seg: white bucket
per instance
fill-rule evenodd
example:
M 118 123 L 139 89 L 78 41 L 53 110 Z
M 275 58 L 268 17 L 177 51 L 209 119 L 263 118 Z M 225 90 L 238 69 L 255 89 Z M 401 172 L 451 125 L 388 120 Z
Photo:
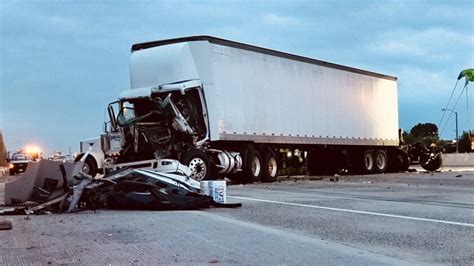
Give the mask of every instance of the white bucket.
M 211 196 L 210 188 L 210 184 L 208 183 L 211 181 L 200 181 L 200 189 L 202 193 L 206 195 Z
M 206 195 L 208 195 L 212 197 L 215 202 L 222 203 L 226 203 L 226 181 L 201 181 L 200 184 L 202 193 Z

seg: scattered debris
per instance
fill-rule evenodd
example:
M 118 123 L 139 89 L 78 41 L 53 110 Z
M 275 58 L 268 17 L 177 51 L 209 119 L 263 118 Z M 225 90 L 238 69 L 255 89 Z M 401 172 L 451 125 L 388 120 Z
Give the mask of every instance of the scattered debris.
M 164 159 L 160 161 L 166 161 L 167 169 L 138 169 L 126 168 L 107 174 L 102 178 L 95 179 L 78 171 L 72 171 L 78 167 L 70 167 L 68 172 L 63 165 L 55 165 L 62 176 L 53 178 L 47 178 L 41 175 L 34 177 L 27 177 L 33 186 L 30 191 L 30 197 L 26 198 L 23 191 L 17 192 L 16 188 L 8 193 L 10 202 L 21 203 L 28 201 L 36 201 L 34 205 L 22 205 L 0 211 L 4 215 L 59 213 L 64 212 L 74 212 L 82 210 L 95 210 L 103 208 L 126 210 L 182 210 L 199 209 L 211 207 L 219 207 L 232 208 L 241 207 L 241 203 L 230 204 L 225 202 L 226 194 L 226 181 L 202 181 L 202 183 L 191 178 L 191 171 L 182 171 L 183 167 L 188 168 L 175 160 Z M 19 183 L 25 183 L 24 179 Z M 34 184 L 43 184 L 39 186 Z
M 11 230 L 13 226 L 13 224 L 11 220 L 0 220 L 0 230 Z
M 340 177 L 342 176 L 338 174 L 334 174 L 334 176 L 330 178 L 330 182 L 338 182 L 339 181 L 339 177 Z

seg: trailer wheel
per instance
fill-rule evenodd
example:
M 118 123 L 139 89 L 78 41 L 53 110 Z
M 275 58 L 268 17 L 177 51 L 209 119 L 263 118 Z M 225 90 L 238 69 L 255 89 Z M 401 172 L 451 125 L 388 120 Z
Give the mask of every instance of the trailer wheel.
M 209 179 L 211 170 L 210 163 L 209 159 L 205 153 L 199 150 L 195 149 L 191 149 L 183 154 L 180 161 L 183 164 L 189 167 L 192 172 L 192 177 L 196 180 L 200 181 L 201 180 L 205 180 Z
M 271 150 L 265 150 L 262 157 L 263 169 L 262 173 L 261 178 L 263 182 L 272 182 L 276 181 L 279 172 L 278 161 L 277 157 L 273 151 Z
M 370 174 L 374 172 L 375 168 L 375 164 L 374 155 L 372 151 L 373 150 L 368 149 L 363 152 L 361 158 L 361 170 L 362 174 Z
M 407 171 L 411 163 L 411 161 L 410 157 L 407 152 L 401 149 L 397 149 L 392 152 L 389 155 L 388 171 L 391 172 L 402 172 Z
M 94 177 L 97 175 L 98 171 L 97 163 L 96 162 L 94 158 L 90 156 L 88 156 L 85 160 L 83 165 L 81 169 L 83 173 L 91 176 Z
M 386 152 L 383 150 L 380 149 L 376 150 L 374 154 L 375 165 L 375 172 L 378 173 L 383 173 L 386 171 L 388 164 L 388 158 Z
M 260 153 L 252 148 L 248 148 L 245 158 L 245 162 L 243 166 L 243 178 L 245 181 L 252 182 L 258 182 L 261 180 L 262 172 L 262 162 L 261 158 Z

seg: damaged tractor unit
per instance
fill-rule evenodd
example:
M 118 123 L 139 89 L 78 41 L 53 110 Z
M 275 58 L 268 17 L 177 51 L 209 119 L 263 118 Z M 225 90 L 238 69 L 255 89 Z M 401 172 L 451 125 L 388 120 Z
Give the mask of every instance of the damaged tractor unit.
M 222 174 L 237 173 L 242 165 L 239 153 L 235 152 L 210 148 L 209 139 L 209 130 L 206 106 L 203 91 L 200 83 L 194 80 L 180 83 L 137 90 L 126 91 L 120 95 L 119 100 L 108 105 L 109 122 L 105 124 L 104 132 L 101 136 L 100 143 L 96 140 L 81 143 L 81 150 L 83 145 L 89 144 L 90 151 L 83 170 L 93 176 L 100 170 L 109 173 L 125 167 L 142 168 L 156 168 L 158 159 L 166 158 L 178 160 L 190 168 L 193 177 L 197 180 L 204 180 L 209 179 L 211 174 Z M 102 169 L 98 169 L 98 160 L 93 156 L 97 154 L 103 155 Z
M 153 162 L 157 159 L 166 158 L 179 159 L 183 163 L 191 168 L 194 178 L 199 180 L 208 178 L 210 166 L 209 158 L 207 156 L 208 127 L 206 117 L 206 112 L 202 89 L 198 83 L 190 81 L 175 86 L 171 85 L 148 89 L 139 94 L 135 91 L 131 94 L 127 92 L 122 95 L 119 101 L 113 103 L 108 106 L 110 125 L 101 139 L 109 156 L 105 161 L 105 169 L 109 166 L 115 170 L 125 163 L 134 162 Z M 111 150 L 111 143 L 113 139 L 117 139 L 121 142 L 118 150 Z
M 213 179 L 224 176 L 243 182 L 275 182 L 287 151 L 297 149 L 303 152 L 308 172 L 313 175 L 330 174 L 343 170 L 365 174 L 407 170 L 410 161 L 408 153 L 401 149 L 398 122 L 397 78 L 386 75 L 236 42 L 208 36 L 194 36 L 132 45 L 130 65 L 131 89 L 122 93 L 108 108 L 109 119 L 100 138 L 81 141 L 81 153 L 78 158 L 87 153 L 83 171 L 93 176 L 99 173 L 106 174 L 126 167 L 139 168 L 156 168 L 158 159 L 176 159 L 191 169 L 193 178 L 197 180 Z

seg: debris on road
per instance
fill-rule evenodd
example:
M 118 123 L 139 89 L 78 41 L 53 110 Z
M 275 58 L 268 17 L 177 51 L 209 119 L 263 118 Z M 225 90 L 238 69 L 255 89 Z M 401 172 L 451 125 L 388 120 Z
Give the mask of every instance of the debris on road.
M 339 177 L 340 177 L 342 176 L 338 174 L 334 174 L 334 176 L 330 178 L 330 182 L 338 182 L 339 181 Z
M 0 210 L 0 214 L 9 215 L 72 212 L 83 210 L 96 210 L 102 208 L 125 210 L 187 210 L 214 207 L 234 208 L 241 207 L 241 203 L 226 204 L 226 181 L 197 181 L 191 177 L 191 170 L 175 160 L 165 159 L 159 159 L 158 163 L 161 167 L 154 169 L 138 169 L 126 168 L 107 174 L 103 177 L 94 179 L 90 176 L 82 173 L 81 162 L 75 163 L 61 163 L 45 160 L 41 161 L 37 167 L 30 167 L 30 173 L 19 179 L 16 184 L 6 186 L 5 195 L 5 202 L 18 205 L 8 209 Z M 48 165 L 47 169 L 43 167 L 42 162 Z M 18 184 L 24 185 L 22 191 Z M 54 168 L 59 174 L 55 173 Z
M 0 230 L 11 230 L 13 226 L 12 221 L 10 220 L 0 220 Z

